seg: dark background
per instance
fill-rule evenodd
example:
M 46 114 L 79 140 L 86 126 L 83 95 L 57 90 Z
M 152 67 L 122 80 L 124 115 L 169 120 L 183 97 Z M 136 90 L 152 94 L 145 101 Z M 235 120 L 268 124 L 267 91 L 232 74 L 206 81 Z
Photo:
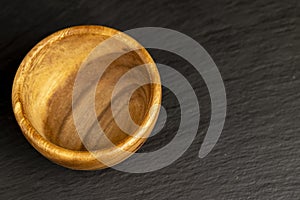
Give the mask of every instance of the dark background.
M 229 1 L 225 0 L 215 1 L 114 1 L 78 1 L 36 0 L 24 1 L 2 0 L 0 4 L 1 25 L 0 40 L 0 153 L 0 199 L 189 199 L 300 199 L 300 60 L 299 1 L 268 1 Z M 39 41 L 49 34 L 66 27 L 85 24 L 97 24 L 112 27 L 123 31 L 133 28 L 151 26 L 170 28 L 186 34 L 198 41 L 210 54 L 219 68 L 225 83 L 228 105 L 227 118 L 223 132 L 217 144 L 211 153 L 203 159 L 198 159 L 198 152 L 209 124 L 210 114 L 210 101 L 207 89 L 203 81 L 186 61 L 168 52 L 149 50 L 156 61 L 172 66 L 186 76 L 196 91 L 201 111 L 200 127 L 195 141 L 185 154 L 172 165 L 155 172 L 144 174 L 131 174 L 109 169 L 98 171 L 73 171 L 51 163 L 30 146 L 23 136 L 15 120 L 11 106 L 11 89 L 14 76 L 19 64 L 28 51 Z M 171 140 L 178 127 L 180 112 L 176 99 L 170 91 L 164 88 L 163 103 L 169 114 L 168 121 L 162 132 L 147 141 L 140 151 L 151 151 L 160 148 Z

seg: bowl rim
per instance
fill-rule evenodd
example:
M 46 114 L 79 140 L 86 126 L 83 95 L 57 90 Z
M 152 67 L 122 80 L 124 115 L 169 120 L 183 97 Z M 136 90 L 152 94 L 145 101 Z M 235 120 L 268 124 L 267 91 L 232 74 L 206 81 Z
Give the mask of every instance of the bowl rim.
M 27 69 L 38 56 L 39 52 L 48 45 L 64 37 L 80 34 L 94 34 L 105 35 L 110 37 L 116 34 L 120 34 L 121 38 L 129 45 L 137 46 L 141 52 L 138 56 L 144 56 L 141 58 L 151 64 L 148 70 L 150 79 L 155 79 L 155 83 L 161 83 L 159 73 L 155 63 L 150 55 L 145 48 L 134 39 L 123 32 L 108 27 L 97 25 L 82 25 L 80 26 L 74 26 L 60 30 L 48 36 L 35 45 L 26 55 L 20 65 L 15 76 L 12 89 L 12 105 L 15 116 L 24 136 L 34 148 L 47 158 L 54 162 L 67 168 L 83 170 L 100 169 L 112 166 L 121 162 L 130 156 L 115 155 L 119 152 L 117 148 L 134 153 L 142 145 L 150 134 L 158 117 L 159 111 L 159 105 L 151 109 L 151 114 L 148 110 L 141 125 L 142 126 L 150 122 L 152 125 L 146 130 L 140 127 L 132 136 L 128 136 L 125 141 L 117 145 L 117 147 L 112 147 L 105 149 L 96 150 L 92 152 L 88 151 L 81 151 L 64 148 L 53 143 L 44 137 L 36 130 L 25 116 L 23 110 L 20 94 L 22 93 L 22 86 Z M 160 84 L 153 84 L 151 87 L 151 99 L 149 104 L 149 108 L 153 105 L 157 104 L 161 105 L 161 100 L 162 92 Z M 111 164 L 108 165 L 100 162 L 96 157 L 95 154 L 114 158 Z M 152 120 L 150 115 L 153 115 Z M 143 136 L 141 137 L 134 137 L 136 136 Z

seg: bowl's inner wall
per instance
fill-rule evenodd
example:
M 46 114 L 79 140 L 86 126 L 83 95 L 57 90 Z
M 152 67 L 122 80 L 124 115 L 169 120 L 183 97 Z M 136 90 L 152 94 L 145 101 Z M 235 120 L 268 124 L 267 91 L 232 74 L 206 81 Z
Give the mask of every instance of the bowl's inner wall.
M 53 42 L 42 49 L 33 61 L 24 79 L 24 83 L 22 89 L 21 100 L 23 107 L 23 111 L 25 116 L 36 130 L 43 136 L 51 142 L 64 148 L 75 150 L 86 150 L 76 130 L 72 114 L 72 94 L 75 78 L 81 64 L 87 57 L 90 52 L 102 41 L 108 37 L 91 34 L 84 34 L 80 35 L 72 35 Z M 133 67 L 144 64 L 143 60 L 140 52 L 130 52 L 123 55 L 113 62 L 106 70 L 97 85 L 95 100 L 95 110 L 98 117 L 99 124 L 104 131 L 107 137 L 116 145 L 128 137 L 126 133 L 120 129 L 113 118 L 111 108 L 111 97 L 114 86 L 120 78 Z M 151 85 L 145 85 L 139 88 L 133 93 L 128 106 L 127 102 L 123 102 L 126 92 L 126 84 L 123 90 L 117 95 L 115 100 L 121 102 L 117 108 L 120 110 L 129 108 L 130 114 L 134 122 L 138 125 L 142 123 L 148 110 L 152 94 Z M 85 142 L 92 144 L 94 149 L 100 149 L 108 146 L 101 136 L 96 138 L 88 134 L 84 136 Z M 136 83 L 137 78 L 150 79 L 148 70 L 140 70 L 137 77 L 133 76 L 125 83 L 129 86 Z M 93 61 L 97 66 L 98 62 L 101 68 L 101 56 Z M 136 131 L 136 127 L 128 127 L 131 135 Z M 118 45 L 111 47 L 118 51 Z M 87 82 L 86 91 L 90 89 Z M 103 57 L 110 56 L 108 54 Z

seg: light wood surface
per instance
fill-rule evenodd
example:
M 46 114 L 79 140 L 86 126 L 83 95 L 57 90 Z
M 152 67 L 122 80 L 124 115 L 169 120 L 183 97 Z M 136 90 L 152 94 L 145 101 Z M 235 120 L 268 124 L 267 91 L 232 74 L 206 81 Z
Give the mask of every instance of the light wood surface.
M 101 61 L 115 52 L 121 51 L 124 45 L 130 47 L 134 46 L 141 47 L 135 40 L 124 34 L 110 28 L 99 26 L 78 26 L 62 30 L 51 35 L 40 42 L 28 53 L 20 65 L 15 77 L 12 94 L 12 102 L 15 115 L 25 137 L 39 152 L 52 161 L 68 168 L 84 170 L 99 169 L 116 164 L 127 158 L 131 154 L 124 154 L 121 150 L 125 150 L 131 153 L 136 151 L 143 143 L 146 138 L 133 137 L 138 133 L 144 137 L 150 134 L 156 121 L 159 112 L 158 108 L 149 114 L 150 107 L 155 104 L 160 104 L 161 98 L 161 86 L 157 84 L 149 84 L 138 88 L 131 97 L 129 104 L 123 103 L 119 109 L 128 109 L 133 120 L 137 125 L 152 124 L 142 131 L 132 127 L 129 134 L 120 129 L 114 120 L 111 109 L 111 102 L 112 92 L 118 80 L 131 69 L 139 65 L 150 63 L 150 67 L 143 71 L 136 77 L 132 77 L 126 84 L 131 85 L 136 83 L 138 77 L 159 82 L 159 74 L 151 57 L 144 48 L 124 54 L 109 65 L 97 85 L 95 100 L 95 109 L 99 123 L 106 135 L 117 147 L 108 147 L 101 136 L 96 138 L 88 134 L 84 136 L 85 143 L 93 143 L 93 154 L 87 151 L 76 130 L 72 114 L 72 94 L 75 78 L 80 67 L 94 48 L 106 39 L 116 34 L 122 39 L 110 48 L 110 52 L 99 52 L 99 56 L 92 62 L 102 68 Z M 103 163 L 96 159 L 95 155 L 99 155 L 105 158 L 111 158 L 111 162 Z M 116 98 L 121 102 L 126 92 L 125 88 Z M 89 90 L 89 82 L 87 82 L 82 94 Z M 151 119 L 150 115 L 155 115 Z

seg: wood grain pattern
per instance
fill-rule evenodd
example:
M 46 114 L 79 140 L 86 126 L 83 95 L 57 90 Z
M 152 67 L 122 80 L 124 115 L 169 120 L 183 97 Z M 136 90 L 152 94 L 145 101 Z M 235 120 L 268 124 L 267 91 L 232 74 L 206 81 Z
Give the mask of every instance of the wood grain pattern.
M 80 105 L 81 97 L 77 99 L 72 109 L 72 94 L 76 76 L 82 64 L 95 47 L 106 39 L 118 34 L 125 40 L 115 39 L 109 48 L 98 51 L 96 59 L 90 62 L 94 65 L 85 73 L 92 74 L 99 68 L 103 68 L 102 63 L 116 52 L 121 52 L 127 46 L 140 45 L 128 36 L 112 29 L 100 26 L 77 26 L 60 31 L 49 36 L 34 47 L 23 60 L 16 75 L 13 88 L 13 107 L 18 122 L 25 136 L 33 146 L 47 158 L 61 165 L 74 169 L 98 169 L 106 167 L 107 163 L 102 163 L 95 158 L 96 154 L 112 158 L 110 166 L 118 163 L 129 156 L 121 153 L 116 147 L 109 147 L 103 137 L 107 137 L 119 148 L 134 153 L 146 139 L 134 136 L 140 130 L 131 128 L 126 134 L 115 122 L 111 107 L 111 100 L 122 102 L 127 92 L 126 88 L 136 83 L 141 77 L 151 82 L 152 79 L 159 79 L 159 75 L 154 63 L 150 56 L 144 48 L 126 53 L 111 63 L 99 81 L 87 79 L 80 96 L 89 95 L 91 82 L 98 81 L 95 98 L 95 109 L 100 125 L 104 129 L 105 136 L 92 134 L 88 126 L 86 136 L 79 137 L 73 119 L 72 110 Z M 135 123 L 142 126 L 146 122 L 152 125 L 141 134 L 145 137 L 149 135 L 158 116 L 159 110 L 149 113 L 151 106 L 160 103 L 161 93 L 161 87 L 157 84 L 149 84 L 140 87 L 134 92 L 128 104 L 123 103 L 117 110 L 128 109 Z M 127 81 L 120 93 L 116 95 L 116 99 L 112 99 L 112 93 L 117 82 L 124 74 L 135 67 L 147 63 L 152 65 Z M 85 147 L 82 141 L 89 145 L 95 153 L 91 154 Z M 154 120 L 150 122 L 150 115 L 155 115 Z M 80 115 L 86 115 L 84 109 Z M 91 119 L 82 118 L 90 121 Z
M 300 192 L 300 123 L 300 81 L 299 10 L 300 2 L 296 0 L 281 1 L 277 0 L 252 1 L 246 0 L 201 0 L 185 1 L 179 0 L 127 1 L 119 0 L 99 1 L 83 0 L 65 1 L 33 0 L 29 1 L 19 0 L 2 0 L 0 9 L 3 29 L 0 33 L 0 90 L 0 199 L 61 200 L 88 200 L 95 199 L 116 200 L 123 199 L 168 200 L 172 199 L 183 200 L 299 200 Z M 201 44 L 210 54 L 216 63 L 222 75 L 227 92 L 228 110 L 225 126 L 219 141 L 211 153 L 203 159 L 198 159 L 198 152 L 210 121 L 210 98 L 204 82 L 200 75 L 196 75 L 193 67 L 177 56 L 162 51 L 148 50 L 155 61 L 168 65 L 182 73 L 192 85 L 199 100 L 201 120 L 197 137 L 191 146 L 183 156 L 166 168 L 151 173 L 141 174 L 124 173 L 110 168 L 97 171 L 76 171 L 65 168 L 50 162 L 33 149 L 25 139 L 14 117 L 11 105 L 11 89 L 14 77 L 20 63 L 28 51 L 39 41 L 46 36 L 62 28 L 81 24 L 99 24 L 123 30 L 146 26 L 171 28 L 188 35 Z M 166 108 L 168 115 L 166 126 L 161 132 L 145 142 L 138 152 L 148 152 L 157 150 L 168 144 L 176 132 L 180 121 L 180 108 L 173 93 L 163 88 L 162 104 Z

